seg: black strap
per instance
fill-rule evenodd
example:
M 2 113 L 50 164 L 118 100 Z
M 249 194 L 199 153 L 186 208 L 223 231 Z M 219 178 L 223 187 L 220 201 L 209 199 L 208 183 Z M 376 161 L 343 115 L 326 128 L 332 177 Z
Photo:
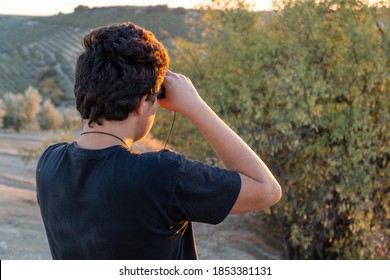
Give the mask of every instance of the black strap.
M 81 135 L 90 134 L 102 134 L 111 136 L 118 139 L 119 140 L 129 149 L 130 149 L 130 148 L 124 140 L 117 136 L 113 134 L 105 132 L 95 131 L 90 131 L 86 132 L 82 132 Z

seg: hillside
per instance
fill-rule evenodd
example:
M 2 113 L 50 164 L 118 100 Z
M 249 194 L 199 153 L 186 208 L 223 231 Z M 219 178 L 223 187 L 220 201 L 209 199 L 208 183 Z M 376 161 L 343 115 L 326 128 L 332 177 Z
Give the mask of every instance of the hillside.
M 194 12 L 182 8 L 170 9 L 166 6 L 142 7 L 122 7 L 90 8 L 79 6 L 74 13 L 46 17 L 14 16 L 0 15 L 0 39 L 2 43 L 0 47 L 0 96 L 6 92 L 24 92 L 28 86 L 32 85 L 44 94 L 54 95 L 52 99 L 58 102 L 73 99 L 74 65 L 77 57 L 81 50 L 80 40 L 89 30 L 97 26 L 106 25 L 116 22 L 122 22 L 131 21 L 150 30 L 169 47 L 170 39 L 180 37 L 185 38 L 190 28 L 186 21 L 186 15 Z

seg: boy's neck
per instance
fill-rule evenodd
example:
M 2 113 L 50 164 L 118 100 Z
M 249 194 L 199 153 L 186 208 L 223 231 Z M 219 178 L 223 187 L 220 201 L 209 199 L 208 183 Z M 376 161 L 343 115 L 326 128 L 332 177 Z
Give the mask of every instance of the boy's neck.
M 121 145 L 127 148 L 130 148 L 134 141 L 134 139 L 132 131 L 132 127 L 127 120 L 121 121 L 110 121 L 104 120 L 102 125 L 98 125 L 97 123 L 93 123 L 89 127 L 87 119 L 84 123 L 83 131 L 81 137 L 77 140 L 77 144 L 83 148 L 92 149 L 100 149 L 116 145 Z

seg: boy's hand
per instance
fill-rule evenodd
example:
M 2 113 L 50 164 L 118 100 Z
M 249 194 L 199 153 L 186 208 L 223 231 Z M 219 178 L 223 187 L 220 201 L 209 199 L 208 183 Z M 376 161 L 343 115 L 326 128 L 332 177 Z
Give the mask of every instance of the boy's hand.
M 169 70 L 168 71 L 164 80 L 163 85 L 165 89 L 165 97 L 161 99 L 158 99 L 158 104 L 162 107 L 166 109 L 176 111 L 186 116 L 188 116 L 195 109 L 204 102 L 203 101 L 189 78 L 181 74 L 175 73 Z

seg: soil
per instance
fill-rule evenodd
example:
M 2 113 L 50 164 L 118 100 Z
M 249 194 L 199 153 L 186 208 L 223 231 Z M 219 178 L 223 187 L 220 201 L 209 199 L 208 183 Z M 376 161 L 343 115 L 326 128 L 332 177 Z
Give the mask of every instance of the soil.
M 48 136 L 48 133 L 34 133 L 30 132 L 16 133 L 12 131 L 0 130 L 0 259 L 19 259 L 28 260 L 51 259 L 49 248 L 36 199 L 35 186 L 35 169 L 37 161 L 33 160 L 26 164 L 19 155 L 20 148 L 38 149 L 42 146 L 41 141 Z M 194 223 L 199 258 L 205 260 L 220 260 L 224 259 L 233 260 L 281 259 L 283 255 L 281 246 L 278 242 L 273 233 L 268 230 L 265 224 L 255 212 L 250 214 L 228 216 L 224 222 L 216 226 L 204 224 Z M 141 152 L 148 149 L 148 145 L 154 142 L 150 140 L 134 147 Z

